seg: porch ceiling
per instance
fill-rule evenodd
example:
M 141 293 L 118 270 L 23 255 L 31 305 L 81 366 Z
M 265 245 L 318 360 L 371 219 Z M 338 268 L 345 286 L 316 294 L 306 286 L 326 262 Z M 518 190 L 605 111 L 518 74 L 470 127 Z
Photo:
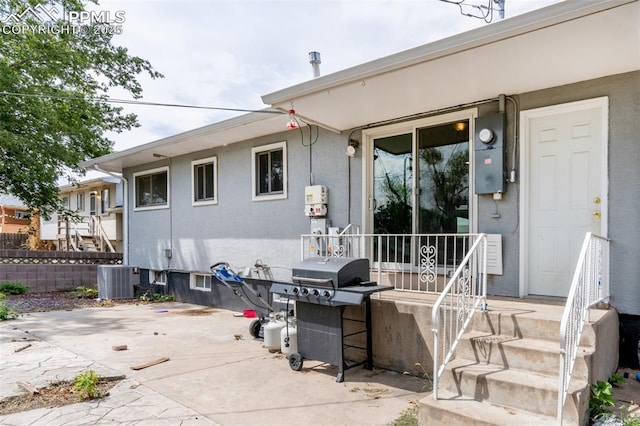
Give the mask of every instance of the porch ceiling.
M 528 14 L 519 16 L 326 76 L 263 96 L 263 102 L 281 110 L 287 110 L 293 102 L 296 113 L 310 121 L 336 131 L 341 131 L 399 117 L 407 116 L 496 97 L 500 94 L 516 94 L 640 69 L 640 3 L 636 0 L 603 0 L 597 1 L 569 0 Z

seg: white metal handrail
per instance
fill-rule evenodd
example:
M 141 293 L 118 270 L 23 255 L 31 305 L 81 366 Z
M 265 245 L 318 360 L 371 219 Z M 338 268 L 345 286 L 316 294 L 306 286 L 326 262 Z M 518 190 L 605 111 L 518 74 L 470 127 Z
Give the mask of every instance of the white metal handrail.
M 563 417 L 563 408 L 565 403 L 583 329 L 585 322 L 589 321 L 589 309 L 596 304 L 609 299 L 609 239 L 587 232 L 580 253 L 562 318 L 560 330 L 560 367 L 558 401 L 557 418 L 558 425 L 562 425 Z
M 486 310 L 487 278 L 487 239 L 486 234 L 480 234 L 469 250 L 433 306 L 432 315 L 432 331 L 434 336 L 433 359 L 433 398 L 438 400 L 438 385 L 447 363 L 451 360 L 457 346 L 470 323 L 477 309 Z

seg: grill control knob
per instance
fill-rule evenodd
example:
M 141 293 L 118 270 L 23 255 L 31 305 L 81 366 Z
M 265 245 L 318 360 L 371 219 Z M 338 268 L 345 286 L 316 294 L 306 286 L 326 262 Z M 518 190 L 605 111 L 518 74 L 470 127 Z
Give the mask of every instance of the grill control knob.
M 303 288 L 301 292 L 304 296 L 308 295 L 309 291 L 307 288 Z
M 313 289 L 313 295 L 315 296 L 319 296 L 320 293 L 318 289 Z
M 298 287 L 294 287 L 293 289 L 293 293 L 297 295 L 299 293 L 299 289 Z
M 331 294 L 328 290 L 324 290 L 323 292 L 323 296 L 328 298 L 332 295 Z

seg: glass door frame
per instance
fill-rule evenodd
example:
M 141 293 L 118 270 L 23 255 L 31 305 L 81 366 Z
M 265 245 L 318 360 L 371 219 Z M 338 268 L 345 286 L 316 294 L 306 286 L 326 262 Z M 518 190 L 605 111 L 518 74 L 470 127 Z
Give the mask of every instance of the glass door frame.
M 478 213 L 478 202 L 474 187 L 474 161 L 473 138 L 475 132 L 474 125 L 477 114 L 477 109 L 473 108 L 390 125 L 363 130 L 362 135 L 363 152 L 362 159 L 363 180 L 362 185 L 362 221 L 364 233 L 372 235 L 374 227 L 374 212 L 376 207 L 374 196 L 374 139 L 409 133 L 412 133 L 412 164 L 413 170 L 418 170 L 417 166 L 418 156 L 414 154 L 418 151 L 418 140 L 417 133 L 420 128 L 435 126 L 457 121 L 468 120 L 469 126 L 469 233 L 477 233 Z M 417 234 L 419 201 L 418 180 L 412 177 L 411 184 L 412 220 L 412 233 Z

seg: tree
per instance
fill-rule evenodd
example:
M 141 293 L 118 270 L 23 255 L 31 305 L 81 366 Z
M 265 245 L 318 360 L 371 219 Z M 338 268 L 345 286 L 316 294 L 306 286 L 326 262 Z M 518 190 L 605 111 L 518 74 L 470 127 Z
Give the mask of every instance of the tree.
M 126 48 L 112 44 L 115 25 L 95 21 L 81 24 L 62 19 L 42 21 L 42 9 L 37 9 L 38 0 L 0 0 L 0 17 L 3 21 L 0 45 L 0 188 L 19 198 L 28 206 L 46 217 L 60 208 L 57 184 L 58 177 L 84 172 L 79 166 L 82 161 L 109 153 L 114 143 L 104 135 L 108 132 L 121 132 L 138 126 L 137 117 L 107 103 L 108 92 L 115 88 L 123 89 L 135 99 L 141 98 L 142 88 L 137 78 L 141 74 L 147 74 L 152 78 L 161 78 L 148 61 L 136 56 L 131 56 Z M 80 12 L 86 10 L 82 0 L 58 0 L 46 3 L 47 10 Z M 13 14 L 13 21 L 8 19 Z

